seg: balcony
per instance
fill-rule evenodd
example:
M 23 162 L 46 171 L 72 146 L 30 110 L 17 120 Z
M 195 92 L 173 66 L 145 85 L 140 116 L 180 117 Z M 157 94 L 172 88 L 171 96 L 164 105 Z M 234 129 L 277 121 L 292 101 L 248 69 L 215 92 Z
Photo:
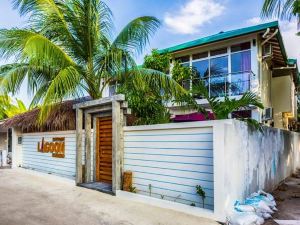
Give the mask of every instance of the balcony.
M 200 82 L 202 82 L 207 88 L 210 97 L 214 97 L 237 96 L 242 95 L 246 92 L 251 90 L 251 81 L 255 78 L 255 74 L 251 71 L 244 72 L 232 73 L 214 75 L 206 77 L 194 79 L 185 80 L 181 83 L 183 87 L 188 90 L 192 90 L 193 86 Z M 203 97 L 194 95 L 196 96 L 194 97 L 202 99 Z

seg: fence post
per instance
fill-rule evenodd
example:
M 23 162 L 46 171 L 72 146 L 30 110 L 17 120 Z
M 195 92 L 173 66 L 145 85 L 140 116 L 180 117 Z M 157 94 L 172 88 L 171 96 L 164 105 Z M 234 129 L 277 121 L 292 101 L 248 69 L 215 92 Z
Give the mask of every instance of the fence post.
M 216 219 L 222 222 L 225 222 L 226 217 L 225 210 L 225 202 L 224 183 L 225 185 L 224 178 L 224 165 L 225 167 L 224 157 L 225 151 L 224 153 L 225 139 L 225 125 L 226 121 L 215 121 L 213 127 L 213 147 L 214 169 L 214 212 Z
M 121 163 L 120 159 L 121 153 L 120 155 L 121 147 L 121 128 L 122 130 L 121 123 L 121 107 L 120 102 L 116 101 L 112 101 L 112 141 L 113 139 L 112 146 L 112 190 L 115 195 L 116 191 L 121 189 L 121 172 L 120 163 Z

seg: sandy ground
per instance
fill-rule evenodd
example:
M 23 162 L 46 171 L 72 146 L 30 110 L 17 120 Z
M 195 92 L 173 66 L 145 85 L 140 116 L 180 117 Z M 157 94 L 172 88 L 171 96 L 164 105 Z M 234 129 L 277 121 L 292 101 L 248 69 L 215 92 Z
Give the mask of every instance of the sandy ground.
M 80 225 L 116 225 L 134 225 L 154 224 L 161 225 L 192 225 L 196 224 L 207 225 L 218 225 L 214 221 L 197 217 L 174 211 L 125 200 L 95 191 L 77 187 L 70 181 L 50 175 L 42 175 L 38 173 L 21 169 L 0 169 L 0 225 Z
M 276 220 L 280 220 L 288 224 L 288 221 L 293 221 L 289 224 L 296 224 L 300 225 L 300 170 L 298 170 L 298 172 L 294 174 L 293 175 L 293 176 L 287 179 L 272 193 L 274 196 L 277 203 L 278 212 L 277 212 L 273 215 L 273 219 L 266 221 L 265 225 L 275 225 L 279 224 L 273 221 Z

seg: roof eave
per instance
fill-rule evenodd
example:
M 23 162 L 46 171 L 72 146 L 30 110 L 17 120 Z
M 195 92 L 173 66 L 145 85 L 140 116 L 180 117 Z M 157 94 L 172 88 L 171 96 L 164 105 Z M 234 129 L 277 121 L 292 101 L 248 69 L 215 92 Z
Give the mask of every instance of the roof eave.
M 201 39 L 196 40 L 182 44 L 160 50 L 158 50 L 158 53 L 162 54 L 167 53 L 174 53 L 180 51 L 186 50 L 192 48 L 208 44 L 224 41 L 230 39 L 247 35 L 260 32 L 268 28 L 279 28 L 279 26 L 278 21 L 275 21 L 268 23 L 250 27 L 247 28 L 241 28 L 246 30 L 241 32 L 242 33 L 222 38 L 218 38 L 215 40 L 205 42 L 198 44 L 200 43 L 197 44 Z M 225 31 L 223 35 L 227 35 Z M 239 32 L 237 31 L 242 29 L 237 29 L 236 32 Z M 282 42 L 282 38 L 280 34 L 280 36 Z M 182 47 L 185 45 L 186 45 L 186 47 Z M 258 27 L 256 30 L 255 27 Z M 247 31 L 246 29 L 247 29 L 249 30 Z M 195 42 L 195 44 L 192 43 Z

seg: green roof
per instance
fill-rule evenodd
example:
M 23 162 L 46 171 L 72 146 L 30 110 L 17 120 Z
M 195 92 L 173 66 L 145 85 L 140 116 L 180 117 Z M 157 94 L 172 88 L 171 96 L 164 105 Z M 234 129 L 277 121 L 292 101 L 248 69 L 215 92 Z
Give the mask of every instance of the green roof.
M 289 58 L 287 61 L 289 65 L 296 65 L 297 67 L 297 59 Z
M 278 21 L 275 21 L 271 22 L 257 25 L 229 31 L 224 32 L 220 32 L 220 33 L 205 37 L 192 41 L 181 44 L 171 47 L 164 49 L 158 51 L 160 54 L 169 52 L 170 53 L 194 47 L 211 43 L 228 39 L 257 32 L 262 31 L 268 28 L 274 28 L 279 27 Z

